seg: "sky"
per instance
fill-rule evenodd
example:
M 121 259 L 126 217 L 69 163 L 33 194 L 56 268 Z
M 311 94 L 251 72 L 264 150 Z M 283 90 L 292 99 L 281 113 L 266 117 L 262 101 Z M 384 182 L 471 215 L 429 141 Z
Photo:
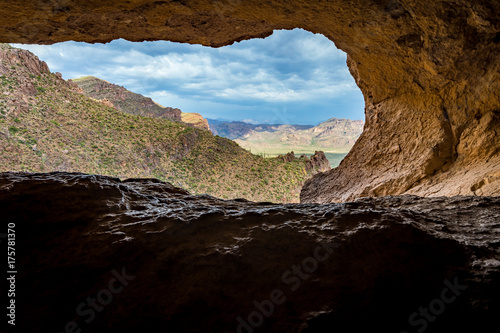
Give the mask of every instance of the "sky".
M 162 41 L 134 43 L 120 39 L 107 44 L 90 44 L 74 42 L 67 42 L 50 45 L 12 45 L 21 48 L 28 49 L 48 64 L 52 72 L 61 72 L 64 79 L 68 79 L 91 75 L 122 86 L 134 92 L 150 97 L 160 105 L 178 108 L 185 112 L 197 112 L 206 118 L 272 124 L 302 124 L 315 125 L 332 117 L 364 120 L 364 103 L 362 95 L 349 72 L 346 63 L 346 54 L 335 47 L 334 43 L 322 35 L 311 33 L 300 29 L 275 31 L 272 36 L 265 39 L 251 39 L 220 48 L 214 48 Z

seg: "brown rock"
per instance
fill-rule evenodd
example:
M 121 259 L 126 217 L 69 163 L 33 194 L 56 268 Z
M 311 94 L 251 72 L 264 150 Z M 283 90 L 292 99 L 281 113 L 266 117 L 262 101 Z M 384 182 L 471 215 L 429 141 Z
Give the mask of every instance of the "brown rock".
M 255 322 L 255 332 L 389 332 L 416 331 L 408 319 L 416 312 L 421 328 L 423 319 L 428 333 L 457 332 L 487 332 L 498 323 L 500 292 L 500 198 L 470 197 L 440 198 L 423 198 L 408 196 L 361 199 L 350 203 L 322 205 L 275 205 L 242 200 L 226 201 L 207 196 L 192 196 L 183 190 L 157 180 L 127 180 L 92 175 L 61 173 L 39 174 L 0 173 L 0 209 L 4 223 L 15 223 L 17 252 L 16 303 L 22 311 L 16 312 L 16 327 L 19 332 L 61 332 L 71 320 L 84 332 L 236 332 L 241 320 Z M 420 308 L 430 309 L 431 321 L 418 314 Z M 92 309 L 91 300 L 96 299 L 100 312 Z
M 196 128 L 204 129 L 206 130 L 210 130 L 210 128 L 207 119 L 203 118 L 199 113 L 181 113 L 181 118 L 183 122 L 193 125 Z
M 277 157 L 276 158 L 283 161 L 284 162 L 291 162 L 296 159 L 296 158 L 293 151 L 284 155 L 280 155 Z
M 66 82 L 68 83 L 69 87 L 71 87 L 74 91 L 79 93 L 84 94 L 83 88 L 82 90 L 73 80 L 69 79 Z
M 103 99 L 102 101 L 101 99 L 101 103 L 105 105 L 106 106 L 110 107 L 115 108 L 115 107 L 111 101 L 107 99 Z
M 38 57 L 33 55 L 32 53 L 26 50 L 17 49 L 13 50 L 7 45 L 1 45 L 0 50 L 0 58 L 4 64 L 2 66 L 9 71 L 16 67 L 21 65 L 27 69 L 31 74 L 36 76 L 45 73 L 50 73 L 49 69 L 47 65 L 44 61 L 40 61 Z M 7 71 L 3 70 L 7 75 Z
M 19 2 L 8 0 L 1 8 L 0 42 L 51 43 L 68 40 L 91 42 L 106 42 L 120 37 L 133 41 L 164 39 L 179 42 L 197 43 L 209 46 L 221 46 L 245 39 L 267 37 L 273 30 L 300 27 L 326 36 L 348 54 L 348 65 L 365 97 L 366 126 L 364 132 L 341 165 L 327 174 L 315 177 L 304 186 L 302 197 L 303 202 L 325 202 L 349 200 L 359 197 L 389 194 L 410 193 L 429 196 L 440 195 L 473 194 L 472 188 L 500 167 L 500 137 L 495 131 L 500 123 L 500 42 L 500 28 L 497 22 L 500 4 L 497 0 L 415 1 L 384 0 L 334 1 L 259 1 L 255 0 L 214 2 L 209 0 L 158 2 L 139 0 L 124 2 L 116 0 L 78 1 L 62 6 L 60 2 L 48 2 L 43 6 L 26 6 Z M 494 180 L 483 194 L 497 195 L 500 182 Z
M 307 163 L 306 168 L 307 171 L 316 170 L 321 172 L 325 172 L 331 170 L 330 162 L 328 160 L 325 155 L 323 151 L 316 151 L 314 155 L 312 155 Z
M 310 158 L 303 154 L 300 157 L 300 159 L 305 159 L 306 162 L 305 167 L 307 172 L 313 174 L 319 172 L 323 172 L 331 170 L 330 164 L 323 151 L 316 151 Z M 284 155 L 280 155 L 275 158 L 285 162 L 289 163 L 297 159 L 293 151 Z

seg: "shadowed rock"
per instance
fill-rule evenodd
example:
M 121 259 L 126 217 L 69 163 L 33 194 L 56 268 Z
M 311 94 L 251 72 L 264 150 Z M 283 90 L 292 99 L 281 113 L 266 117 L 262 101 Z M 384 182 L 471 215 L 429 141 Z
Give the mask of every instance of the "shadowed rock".
M 238 318 L 256 324 L 255 332 L 362 332 L 366 331 L 415 332 L 424 325 L 411 326 L 407 319 L 421 307 L 433 306 L 436 312 L 442 303 L 446 309 L 428 319 L 426 332 L 487 332 L 486 326 L 496 324 L 500 306 L 500 198 L 479 197 L 425 198 L 413 196 L 385 197 L 338 204 L 313 204 L 277 205 L 240 200 L 226 201 L 207 196 L 193 196 L 183 190 L 153 179 L 133 179 L 124 181 L 114 178 L 81 174 L 57 173 L 44 174 L 2 173 L 0 177 L 0 207 L 3 223 L 16 222 L 18 328 L 20 332 L 62 332 L 69 321 L 73 321 L 85 332 L 237 332 Z M 105 304 L 91 310 L 92 298 L 101 299 Z M 261 324 L 257 311 L 270 313 Z M 280 304 L 269 306 L 269 299 L 278 300 Z

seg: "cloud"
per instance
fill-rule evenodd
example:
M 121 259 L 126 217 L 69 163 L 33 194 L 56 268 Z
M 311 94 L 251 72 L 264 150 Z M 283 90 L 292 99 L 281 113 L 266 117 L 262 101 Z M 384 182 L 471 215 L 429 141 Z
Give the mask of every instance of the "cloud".
M 351 118 L 363 119 L 363 99 L 345 64 L 346 55 L 335 47 L 333 43 L 323 36 L 297 29 L 292 31 L 279 30 L 266 39 L 255 39 L 216 49 L 199 46 L 161 41 L 157 42 L 132 43 L 119 39 L 108 44 L 90 44 L 71 42 L 55 44 L 50 46 L 32 45 L 15 46 L 29 49 L 47 62 L 52 71 L 60 71 L 65 79 L 88 75 L 92 75 L 123 86 L 133 91 L 149 96 L 166 106 L 178 107 L 185 111 L 214 115 L 219 118 L 233 110 L 232 119 L 253 119 L 257 121 L 268 121 L 276 115 L 276 110 L 286 110 L 287 116 L 281 114 L 278 118 L 294 119 L 300 122 L 319 122 L 328 112 L 332 116 L 348 116 L 349 112 L 353 113 Z M 317 110 L 314 117 L 297 108 L 301 106 L 310 107 Z M 343 110 L 334 110 L 337 105 L 343 105 Z

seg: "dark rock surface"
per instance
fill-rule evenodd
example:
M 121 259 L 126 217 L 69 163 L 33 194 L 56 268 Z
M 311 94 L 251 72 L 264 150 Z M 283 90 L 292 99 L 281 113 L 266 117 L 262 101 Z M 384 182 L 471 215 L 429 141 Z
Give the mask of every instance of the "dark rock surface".
M 500 198 L 479 197 L 425 198 L 413 196 L 384 197 L 339 204 L 311 204 L 277 205 L 239 200 L 225 201 L 206 196 L 191 196 L 185 191 L 155 180 L 121 180 L 101 176 L 62 173 L 40 174 L 2 173 L 0 177 L 0 209 L 4 226 L 10 222 L 16 222 L 18 275 L 17 286 L 17 332 L 65 332 L 65 327 L 78 328 L 85 332 L 236 332 L 239 317 L 260 327 L 253 329 L 239 329 L 244 332 L 415 332 L 427 325 L 425 332 L 492 332 L 486 325 L 496 325 L 500 306 Z M 271 314 L 260 326 L 257 302 L 265 307 L 259 313 L 270 311 L 269 298 L 278 301 Z M 428 320 L 417 313 L 418 324 L 411 326 L 408 320 L 413 313 L 432 306 Z

